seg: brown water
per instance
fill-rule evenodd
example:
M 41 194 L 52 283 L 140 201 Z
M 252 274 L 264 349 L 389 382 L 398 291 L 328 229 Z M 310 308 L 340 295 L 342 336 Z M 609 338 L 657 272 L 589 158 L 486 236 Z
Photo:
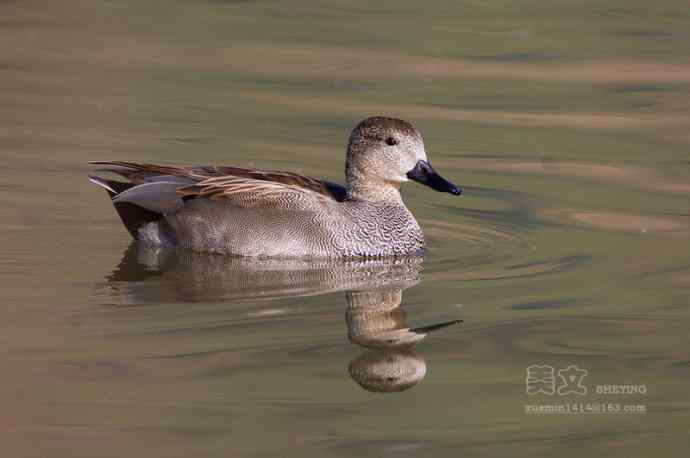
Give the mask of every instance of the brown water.
M 3 301 L 0 311 L 0 439 L 5 457 L 349 456 L 688 456 L 690 355 L 688 349 L 690 274 L 690 12 L 685 1 L 604 1 L 367 2 L 181 1 L 67 2 L 7 1 L 0 3 L 0 273 Z M 88 160 L 110 159 L 283 168 L 334 180 L 341 178 L 345 139 L 355 122 L 374 113 L 406 118 L 420 127 L 437 170 L 466 188 L 460 199 L 409 184 L 404 194 L 432 245 L 423 262 L 283 263 L 157 252 L 133 247 L 103 192 L 87 182 Z M 633 394 L 602 393 L 600 385 L 633 385 Z M 449 324 L 423 339 L 426 325 Z M 533 365 L 547 366 L 538 374 L 526 372 Z

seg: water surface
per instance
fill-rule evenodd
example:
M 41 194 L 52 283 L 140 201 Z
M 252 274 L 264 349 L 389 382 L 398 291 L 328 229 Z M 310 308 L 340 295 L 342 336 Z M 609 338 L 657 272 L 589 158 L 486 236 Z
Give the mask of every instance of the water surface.
M 0 7 L 0 275 L 4 301 L 0 309 L 1 437 L 5 453 L 22 457 L 174 456 L 611 456 L 688 455 L 690 353 L 688 349 L 690 274 L 690 106 L 690 9 L 681 1 L 545 2 L 347 2 L 201 1 L 157 2 L 3 2 Z M 425 230 L 431 246 L 425 258 L 393 262 L 260 262 L 141 249 L 130 242 L 103 192 L 87 182 L 88 160 L 115 159 L 152 162 L 222 164 L 291 170 L 339 182 L 347 135 L 357 120 L 376 114 L 404 117 L 419 126 L 436 169 L 466 190 L 460 199 L 409 183 L 403 195 Z M 527 394 L 528 367 L 536 365 L 558 370 L 584 369 L 587 394 Z M 644 406 L 645 413 L 526 414 L 526 405 Z M 645 386 L 645 394 L 596 393 L 599 385 Z

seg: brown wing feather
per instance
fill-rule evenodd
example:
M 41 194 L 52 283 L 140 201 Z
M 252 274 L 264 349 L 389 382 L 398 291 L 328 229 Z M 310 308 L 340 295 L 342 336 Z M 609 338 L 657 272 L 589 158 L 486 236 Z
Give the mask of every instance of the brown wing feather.
M 109 166 L 109 170 L 122 176 L 136 184 L 142 184 L 163 176 L 175 176 L 195 182 L 189 186 L 183 187 L 178 191 L 181 195 L 191 197 L 204 197 L 216 200 L 227 199 L 238 205 L 254 207 L 264 204 L 269 206 L 292 205 L 287 202 L 305 202 L 309 200 L 330 201 L 342 201 L 345 197 L 345 191 L 342 186 L 317 179 L 290 172 L 250 169 L 225 166 L 169 166 L 121 161 L 93 161 L 92 164 Z
M 152 164 L 121 161 L 90 161 L 91 164 L 109 166 L 106 170 L 117 174 L 131 181 L 136 184 L 141 184 L 154 179 L 159 176 L 174 176 L 188 179 L 197 182 L 212 176 L 212 167 L 163 166 Z
M 308 188 L 296 185 L 273 181 L 262 180 L 237 176 L 227 175 L 208 179 L 190 186 L 179 189 L 177 194 L 190 197 L 201 197 L 219 201 L 224 201 L 243 208 L 272 208 L 295 209 L 312 209 L 317 206 L 335 202 L 333 195 L 327 195 L 315 192 Z

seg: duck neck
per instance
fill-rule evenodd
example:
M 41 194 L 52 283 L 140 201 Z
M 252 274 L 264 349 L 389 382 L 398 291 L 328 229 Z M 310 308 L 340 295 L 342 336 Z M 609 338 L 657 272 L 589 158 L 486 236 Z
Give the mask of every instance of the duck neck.
M 404 205 L 400 192 L 400 184 L 393 182 L 382 180 L 376 180 L 369 178 L 365 180 L 360 180 L 356 179 L 347 181 L 347 198 L 350 200 L 355 200 L 393 205 Z

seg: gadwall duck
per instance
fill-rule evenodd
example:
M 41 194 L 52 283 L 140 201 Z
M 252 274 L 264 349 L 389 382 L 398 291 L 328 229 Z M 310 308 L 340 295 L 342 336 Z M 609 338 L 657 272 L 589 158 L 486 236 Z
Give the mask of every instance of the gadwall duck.
M 91 176 L 90 180 L 107 191 L 124 224 L 135 239 L 154 245 L 175 246 L 202 252 L 211 252 L 253 257 L 369 257 L 397 256 L 418 253 L 425 247 L 423 232 L 402 200 L 399 189 L 402 182 L 413 180 L 439 191 L 460 195 L 460 188 L 441 177 L 431 166 L 427 158 L 422 137 L 418 130 L 405 120 L 372 116 L 359 123 L 350 134 L 345 166 L 346 182 L 344 186 L 290 172 L 272 171 L 216 166 L 165 166 L 118 161 L 93 161 L 128 180 L 123 182 Z

